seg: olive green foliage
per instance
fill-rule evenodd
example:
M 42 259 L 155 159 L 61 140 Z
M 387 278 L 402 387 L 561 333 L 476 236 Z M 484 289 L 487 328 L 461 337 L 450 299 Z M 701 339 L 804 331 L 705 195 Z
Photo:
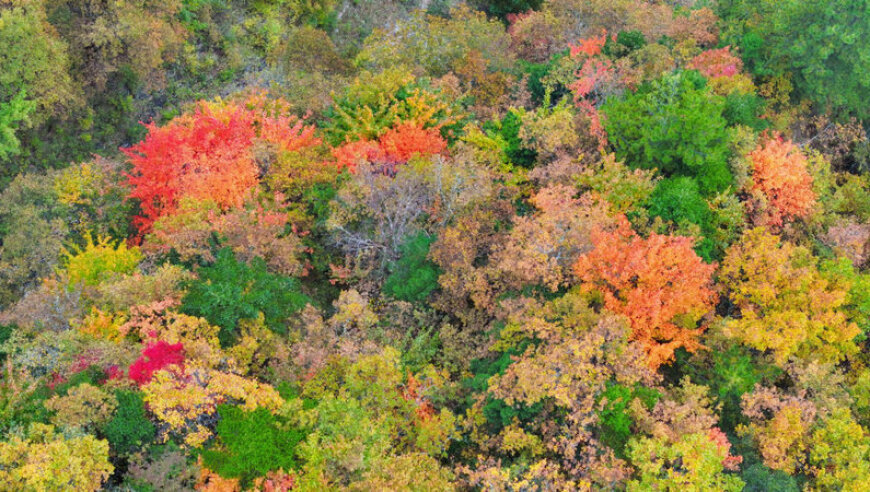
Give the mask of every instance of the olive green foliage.
M 268 272 L 264 259 L 257 257 L 248 264 L 236 260 L 231 248 L 223 248 L 217 253 L 215 264 L 198 269 L 198 279 L 190 283 L 188 291 L 182 302 L 182 311 L 187 314 L 203 317 L 211 323 L 220 327 L 221 344 L 229 344 L 234 339 L 239 321 L 245 319 L 256 319 L 259 313 L 263 314 L 267 327 L 276 332 L 286 332 L 285 322 L 289 316 L 303 308 L 309 301 L 308 297 L 301 293 L 298 280 Z
M 209 468 L 228 478 L 240 478 L 243 483 L 248 483 L 254 478 L 266 475 L 269 471 L 278 470 L 290 471 L 297 467 L 297 446 L 305 436 L 304 432 L 278 422 L 275 417 L 265 408 L 248 411 L 234 405 L 219 405 L 218 410 L 220 417 L 217 427 L 217 441 L 213 447 L 202 451 L 203 462 Z
M 741 477 L 745 482 L 744 492 L 798 492 L 800 489 L 795 478 L 780 470 L 773 470 L 759 463 L 746 468 Z
M 527 12 L 531 10 L 537 10 L 542 3 L 542 0 L 477 0 L 471 3 L 476 6 L 481 10 L 492 16 L 497 17 L 502 20 L 506 20 L 509 14 L 518 14 Z
M 390 274 L 386 279 L 383 290 L 394 298 L 405 301 L 416 302 L 425 300 L 431 292 L 438 287 L 438 277 L 441 271 L 436 265 L 427 259 L 430 245 L 436 240 L 425 233 L 421 233 L 409 239 L 401 246 L 401 258 L 389 265 Z
M 115 453 L 122 454 L 132 453 L 151 442 L 155 438 L 156 429 L 147 416 L 142 394 L 138 391 L 120 390 L 114 393 L 118 403 L 116 413 L 111 420 L 103 427 L 102 431 L 109 443 L 111 448 Z
M 723 116 L 725 105 L 723 97 L 710 93 L 704 78 L 694 71 L 684 71 L 669 75 L 642 86 L 634 93 L 629 93 L 621 98 L 609 99 L 601 108 L 608 136 L 618 158 L 625 161 L 629 166 L 650 169 L 655 168 L 667 176 L 687 176 L 696 178 L 701 192 L 706 195 L 726 189 L 734 181 L 728 166 L 728 141 L 727 122 Z
M 627 55 L 631 52 L 646 46 L 647 41 L 643 33 L 639 31 L 620 31 L 615 38 L 609 36 L 602 50 L 603 54 L 616 58 Z

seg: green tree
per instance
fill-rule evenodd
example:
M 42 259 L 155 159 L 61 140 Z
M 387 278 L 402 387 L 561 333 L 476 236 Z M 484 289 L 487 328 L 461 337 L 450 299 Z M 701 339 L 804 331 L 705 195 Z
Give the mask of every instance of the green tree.
M 436 265 L 427 259 L 429 249 L 435 238 L 422 232 L 408 240 L 400 249 L 402 257 L 389 265 L 390 274 L 386 279 L 383 290 L 397 299 L 412 302 L 425 300 L 431 292 L 438 287 L 438 277 L 441 271 Z
M 703 77 L 695 71 L 684 71 L 668 75 L 640 87 L 637 92 L 608 100 L 601 108 L 608 136 L 618 158 L 625 161 L 629 166 L 650 169 L 656 168 L 667 176 L 687 176 L 696 178 L 702 193 L 709 194 L 726 189 L 734 181 L 728 166 L 728 143 L 727 122 L 723 116 L 725 99 L 710 92 Z
M 220 420 L 217 426 L 217 441 L 214 447 L 203 451 L 202 455 L 204 464 L 222 476 L 229 478 L 240 478 L 243 483 L 248 483 L 254 478 L 266 475 L 269 471 L 281 469 L 287 471 L 297 468 L 296 447 L 305 436 L 304 431 L 282 425 L 270 411 L 262 407 L 249 412 L 232 405 L 219 405 L 218 410 Z
M 142 395 L 139 391 L 120 390 L 115 393 L 118 405 L 115 415 L 102 429 L 103 433 L 114 451 L 121 454 L 132 453 L 153 440 L 156 430 L 153 424 L 148 420 Z
M 870 96 L 870 45 L 866 41 L 870 35 L 870 0 L 726 0 L 718 2 L 718 10 L 726 27 L 725 40 L 740 47 L 747 65 L 756 75 L 771 76 L 789 73 L 800 96 L 810 99 L 821 107 L 842 115 L 853 115 L 865 120 L 870 116 L 870 107 L 866 102 Z
M 272 330 L 278 332 L 286 332 L 285 322 L 289 316 L 300 310 L 309 302 L 309 298 L 301 293 L 298 280 L 270 273 L 263 258 L 256 257 L 248 264 L 236 260 L 231 248 L 223 248 L 217 253 L 215 264 L 198 269 L 199 278 L 191 283 L 182 303 L 182 312 L 207 319 L 211 323 L 220 327 L 220 340 L 223 345 L 228 345 L 234 340 L 238 323 L 241 319 L 256 319 L 262 312 L 266 325 Z

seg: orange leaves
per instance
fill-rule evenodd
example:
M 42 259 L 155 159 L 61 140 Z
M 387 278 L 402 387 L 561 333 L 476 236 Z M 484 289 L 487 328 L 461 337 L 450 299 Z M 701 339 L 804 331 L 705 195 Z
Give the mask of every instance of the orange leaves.
M 260 171 L 252 151 L 255 143 L 264 142 L 274 145 L 281 151 L 290 151 L 318 144 L 319 140 L 314 137 L 312 127 L 306 127 L 296 118 L 275 110 L 268 114 L 263 102 L 252 99 L 252 103 L 247 105 L 235 104 L 201 103 L 193 113 L 179 116 L 161 128 L 153 123 L 146 125 L 149 131 L 144 141 L 122 151 L 129 157 L 134 168 L 128 178 L 132 188 L 130 196 L 139 200 L 142 214 L 135 220 L 141 234 L 147 232 L 158 217 L 173 213 L 181 196 L 202 200 L 211 199 L 223 209 L 241 206 L 251 189 L 257 185 Z
M 713 292 L 711 277 L 716 265 L 707 265 L 693 251 L 693 238 L 652 234 L 646 239 L 640 237 L 632 230 L 625 216 L 620 216 L 615 230 L 600 230 L 593 234 L 594 249 L 580 257 L 574 267 L 585 291 L 598 290 L 603 294 L 605 306 L 610 310 L 628 317 L 633 331 L 632 338 L 642 343 L 648 355 L 650 365 L 655 368 L 671 359 L 676 348 L 696 349 L 701 346 L 696 339 L 701 330 L 696 327 L 698 320 L 713 308 L 718 296 Z
M 429 155 L 441 153 L 446 149 L 448 143 L 441 137 L 438 128 L 429 128 L 425 129 L 411 123 L 402 123 L 395 126 L 379 138 L 380 145 L 388 161 L 398 163 L 406 162 L 415 155 Z
M 797 147 L 790 141 L 775 137 L 760 145 L 748 155 L 753 165 L 753 191 L 761 193 L 767 202 L 767 207 L 757 206 L 756 211 L 760 216 L 759 222 L 764 225 L 781 226 L 784 220 L 809 216 L 816 198 L 812 188 L 814 180 L 807 170 L 807 160 Z
M 595 56 L 601 53 L 602 50 L 607 41 L 607 35 L 605 30 L 600 36 L 594 36 L 580 40 L 578 45 L 570 45 L 570 55 L 572 58 L 580 56 L 582 54 L 591 57 Z
M 339 169 L 348 168 L 352 173 L 360 162 L 380 163 L 393 165 L 406 163 L 416 155 L 424 156 L 442 153 L 447 149 L 447 143 L 441 136 L 438 128 L 426 128 L 411 122 L 403 122 L 396 125 L 381 135 L 378 141 L 363 140 L 348 142 L 341 146 L 333 149 L 333 155 L 336 159 Z

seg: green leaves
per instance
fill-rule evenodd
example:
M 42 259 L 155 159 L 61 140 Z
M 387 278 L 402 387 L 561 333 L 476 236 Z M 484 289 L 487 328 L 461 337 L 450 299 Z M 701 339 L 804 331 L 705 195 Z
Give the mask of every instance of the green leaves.
M 266 475 L 269 471 L 281 469 L 287 471 L 297 468 L 296 447 L 305 436 L 303 431 L 281 425 L 267 409 L 261 408 L 251 411 L 246 411 L 237 406 L 227 405 L 219 405 L 218 410 L 221 419 L 217 426 L 218 447 L 202 451 L 203 461 L 207 467 L 216 471 L 222 476 L 230 478 L 240 478 L 243 483 L 248 483 L 254 478 Z
M 26 95 L 25 91 L 20 91 L 12 100 L 7 103 L 0 103 L 0 160 L 5 160 L 12 155 L 17 155 L 20 151 L 20 142 L 16 136 L 16 132 L 20 125 L 28 123 L 30 114 L 36 109 L 36 102 L 26 99 Z
M 390 264 L 391 273 L 387 278 L 383 288 L 385 292 L 397 299 L 411 302 L 424 301 L 430 293 L 438 287 L 438 277 L 441 271 L 436 265 L 427 259 L 429 249 L 435 238 L 423 233 L 410 238 L 401 248 L 402 257 L 397 261 Z
M 156 431 L 154 426 L 147 417 L 142 395 L 139 391 L 120 390 L 115 393 L 118 403 L 117 411 L 112 419 L 105 426 L 102 430 L 114 451 L 121 454 L 132 453 L 153 440 Z
M 249 264 L 237 261 L 231 249 L 225 248 L 217 253 L 217 260 L 213 265 L 199 270 L 199 279 L 190 284 L 188 293 L 183 300 L 182 312 L 207 319 L 211 323 L 221 328 L 220 335 L 221 344 L 225 346 L 231 344 L 235 337 L 238 322 L 243 319 L 254 319 L 262 312 L 266 325 L 273 331 L 281 333 L 287 331 L 284 322 L 289 316 L 300 310 L 309 302 L 309 298 L 300 292 L 299 282 L 295 279 L 273 274 L 267 271 L 265 261 L 258 257 L 253 259 Z
M 726 189 L 734 181 L 727 163 L 728 149 L 727 122 L 723 116 L 725 105 L 724 98 L 713 94 L 706 88 L 704 78 L 694 71 L 685 71 L 669 75 L 643 86 L 636 92 L 617 99 L 608 100 L 601 108 L 605 127 L 618 158 L 625 161 L 629 166 L 647 169 L 656 168 L 667 176 L 687 176 L 696 178 L 702 193 L 706 195 Z

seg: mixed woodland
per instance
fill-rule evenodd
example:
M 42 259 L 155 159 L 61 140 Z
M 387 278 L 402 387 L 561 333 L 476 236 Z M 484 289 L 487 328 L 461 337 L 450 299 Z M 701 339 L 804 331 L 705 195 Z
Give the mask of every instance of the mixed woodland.
M 0 491 L 575 491 L 870 491 L 870 0 L 0 0 Z

